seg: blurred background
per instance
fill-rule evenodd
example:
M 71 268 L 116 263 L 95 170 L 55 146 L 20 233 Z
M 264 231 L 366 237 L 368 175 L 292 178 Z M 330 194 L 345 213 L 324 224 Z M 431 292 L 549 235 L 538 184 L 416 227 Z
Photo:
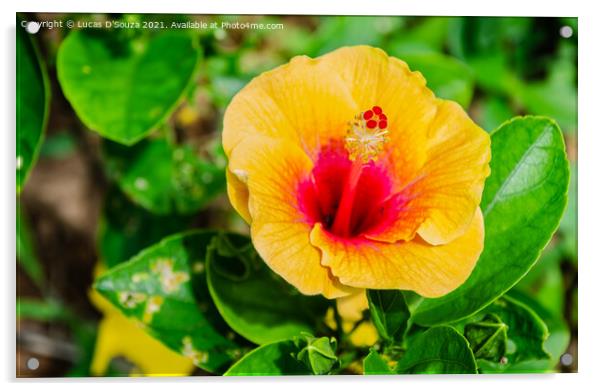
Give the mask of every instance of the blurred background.
M 492 131 L 512 116 L 530 114 L 545 115 L 557 120 L 564 133 L 572 173 L 568 207 L 560 227 L 534 268 L 514 289 L 547 323 L 557 371 L 568 372 L 577 370 L 577 18 L 265 16 L 22 14 L 24 20 L 137 21 L 145 20 L 227 22 L 272 24 L 273 29 L 214 28 L 194 32 L 202 53 L 200 66 L 184 100 L 150 138 L 128 148 L 101 138 L 82 124 L 63 94 L 56 73 L 56 54 L 69 29 L 42 29 L 32 37 L 47 68 L 51 96 L 48 122 L 39 158 L 17 200 L 17 377 L 111 376 L 168 372 L 175 374 L 204 374 L 186 359 L 166 350 L 89 289 L 96 273 L 125 261 L 143 248 L 172 233 L 195 227 L 216 227 L 244 233 L 248 229 L 228 203 L 223 174 L 226 161 L 220 145 L 223 112 L 232 96 L 257 74 L 289 61 L 294 55 L 318 56 L 345 45 L 366 44 L 379 47 L 423 73 L 430 87 L 440 97 L 458 101 L 485 130 Z M 158 32 L 122 29 L 113 33 L 119 42 Z M 177 147 L 177 154 L 161 148 L 159 141 L 165 139 Z M 167 196 L 178 207 L 165 211 L 162 201 Z M 139 191 L 149 188 L 158 190 L 148 199 Z M 174 177 L 160 176 L 167 164 Z

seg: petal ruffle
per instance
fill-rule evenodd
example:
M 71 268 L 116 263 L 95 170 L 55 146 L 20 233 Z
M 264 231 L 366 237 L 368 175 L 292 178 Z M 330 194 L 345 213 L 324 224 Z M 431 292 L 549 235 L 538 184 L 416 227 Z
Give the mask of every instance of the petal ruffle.
M 238 178 L 241 183 L 246 183 L 249 195 L 248 209 L 251 222 L 251 235 L 254 246 L 269 267 L 306 295 L 321 294 L 329 298 L 341 297 L 353 292 L 353 288 L 343 286 L 332 274 L 329 269 L 320 264 L 320 252 L 309 243 L 309 236 L 311 227 L 299 209 L 297 195 L 298 184 L 311 172 L 312 162 L 304 152 L 292 142 L 256 136 L 239 143 L 231 153 L 229 171 Z
M 414 210 L 422 210 L 426 215 L 426 219 L 418 230 L 418 234 L 429 243 L 437 245 L 451 242 L 465 233 L 473 218 L 474 210 L 480 203 L 485 180 L 490 172 L 489 164 L 490 158 L 490 136 L 474 123 L 457 103 L 449 101 L 442 101 L 435 119 L 432 124 L 428 134 L 427 160 L 415 182 L 408 189 L 413 195 L 408 207 Z
M 468 230 L 460 237 L 446 245 L 432 246 L 418 237 L 411 242 L 382 243 L 364 239 L 354 240 L 342 240 L 326 232 L 320 224 L 316 224 L 310 235 L 312 244 L 322 250 L 322 264 L 330 268 L 343 284 L 360 288 L 377 289 L 394 289 L 413 290 L 425 297 L 436 297 L 441 296 L 456 288 L 468 278 L 483 248 L 484 230 L 482 212 L 477 208 Z

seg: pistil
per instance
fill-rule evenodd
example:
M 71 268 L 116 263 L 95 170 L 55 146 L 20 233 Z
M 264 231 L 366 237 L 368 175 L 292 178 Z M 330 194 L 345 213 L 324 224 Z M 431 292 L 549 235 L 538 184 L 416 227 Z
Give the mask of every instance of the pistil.
M 359 182 L 365 164 L 360 159 L 356 159 L 353 163 L 351 169 L 348 174 L 345 184 L 343 188 L 342 197 L 340 201 L 332 228 L 332 232 L 338 235 L 346 237 L 350 235 L 351 227 L 350 228 L 351 219 L 357 186 Z
M 359 182 L 361 178 L 363 169 L 371 160 L 375 160 L 382 151 L 387 140 L 387 118 L 380 107 L 374 106 L 372 109 L 358 114 L 351 123 L 344 143 L 349 154 L 349 158 L 352 162 L 351 168 L 347 176 L 332 228 L 332 232 L 343 237 L 349 237 L 352 232 L 351 222 L 355 200 Z

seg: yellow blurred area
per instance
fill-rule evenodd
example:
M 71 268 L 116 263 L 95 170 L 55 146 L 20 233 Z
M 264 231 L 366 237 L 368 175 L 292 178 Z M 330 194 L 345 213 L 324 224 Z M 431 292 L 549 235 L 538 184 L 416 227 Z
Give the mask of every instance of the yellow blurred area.
M 99 325 L 94 355 L 90 370 L 93 376 L 102 376 L 106 374 L 111 360 L 117 357 L 123 357 L 135 365 L 129 376 L 186 376 L 192 373 L 194 366 L 191 360 L 171 350 L 145 332 L 142 325 L 135 321 L 126 317 L 107 300 L 94 290 L 89 290 L 90 301 L 103 313 L 103 318 Z M 100 274 L 98 266 L 96 275 Z
M 362 312 L 368 308 L 368 301 L 364 290 L 355 294 L 337 299 L 337 308 L 342 320 L 342 328 L 345 333 L 349 333 L 357 322 L 362 319 Z M 359 324 L 353 332 L 349 336 L 351 343 L 356 346 L 361 347 L 374 345 L 378 339 L 378 334 L 373 324 L 368 319 Z M 326 315 L 326 323 L 330 328 L 335 328 L 336 324 L 334 316 L 334 310 L 330 307 Z

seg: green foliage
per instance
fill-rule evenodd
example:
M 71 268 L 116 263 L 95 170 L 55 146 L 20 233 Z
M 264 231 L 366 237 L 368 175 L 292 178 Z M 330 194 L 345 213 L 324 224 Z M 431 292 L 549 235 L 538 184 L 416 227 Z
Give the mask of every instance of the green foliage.
M 517 283 L 531 268 L 556 229 L 566 206 L 569 171 L 562 133 L 552 120 L 542 117 L 522 117 L 506 122 L 492 134 L 491 157 L 491 174 L 486 182 L 481 205 L 485 221 L 485 240 L 484 249 L 474 270 L 466 282 L 448 295 L 435 299 L 425 299 L 418 307 L 412 318 L 419 324 L 431 325 L 454 321 L 474 314 L 500 296 Z
M 313 375 L 321 375 L 328 374 L 338 361 L 336 354 L 337 345 L 335 337 L 324 337 L 316 338 L 311 335 L 303 335 L 303 338 L 297 338 L 297 344 L 301 349 L 297 355 L 297 359 L 303 362 L 307 367 L 311 368 Z
M 515 286 L 514 290 L 519 290 L 527 293 L 556 315 L 562 317 L 562 312 L 565 305 L 565 298 L 562 293 L 564 285 L 564 281 L 560 263 L 563 257 L 562 244 L 550 243 L 543 252 L 541 258 L 529 273 Z
M 455 55 L 471 64 L 476 63 L 488 57 L 494 57 L 504 69 L 512 70 L 522 77 L 532 77 L 543 70 L 550 55 L 555 49 L 552 45 L 557 44 L 558 40 L 551 40 L 550 36 L 557 36 L 561 25 L 558 20 L 547 23 L 540 19 L 515 17 L 464 17 L 453 20 L 450 32 L 450 51 Z M 541 60 L 534 63 L 533 59 L 536 55 Z
M 187 214 L 196 212 L 224 190 L 225 186 L 225 176 L 222 168 L 218 167 L 212 163 L 201 159 L 189 146 L 174 146 L 164 139 L 149 139 L 138 143 L 132 147 L 123 146 L 116 143 L 106 142 L 104 150 L 108 175 L 115 179 L 122 191 L 135 203 L 156 214 Z
M 326 300 L 318 296 L 304 296 L 269 269 L 256 252 L 248 238 L 241 236 L 225 236 L 221 235 L 214 238 L 208 250 L 207 259 L 207 276 L 211 295 L 221 315 L 236 332 L 256 344 L 264 344 L 294 337 L 303 332 L 311 333 L 324 316 L 328 305 Z
M 191 358 L 196 365 L 210 372 L 221 372 L 236 358 L 243 352 L 242 347 L 234 339 L 235 335 L 223 322 L 214 306 L 208 291 L 205 275 L 206 266 L 205 262 L 207 249 L 216 233 L 209 231 L 192 231 L 182 234 L 171 236 L 148 248 L 128 261 L 115 267 L 97 279 L 94 287 L 124 314 L 141 322 L 147 332 L 175 351 Z
M 309 375 L 313 372 L 304 363 L 296 358 L 299 353 L 299 349 L 296 342 L 292 340 L 284 340 L 286 341 L 275 342 L 261 346 L 250 352 L 230 368 L 224 375 L 227 376 L 265 376 L 288 375 Z
M 468 341 L 475 355 L 475 359 L 484 359 L 492 361 L 500 361 L 506 352 L 507 336 L 507 332 L 508 326 L 496 315 L 488 313 L 481 321 L 467 324 L 464 328 L 464 335 Z
M 369 354 L 364 358 L 363 362 L 364 374 L 369 375 L 378 375 L 393 374 L 393 372 L 383 357 L 378 354 L 378 352 L 373 349 L 371 349 Z
M 509 344 L 512 346 L 512 350 L 508 349 L 507 356 L 509 363 L 513 363 L 533 359 L 545 359 L 549 358 L 549 354 L 544 350 L 544 342 L 548 337 L 549 333 L 545 324 L 536 313 L 524 304 L 517 300 L 510 297 L 503 297 L 490 305 L 484 312 L 492 313 L 498 317 L 508 328 L 507 335 Z
M 412 24 L 413 28 L 398 29 L 399 32 L 404 30 L 403 34 L 392 34 L 387 45 L 387 51 L 392 54 L 410 50 L 424 52 L 443 52 L 447 38 L 450 23 L 454 18 L 437 16 L 424 19 L 419 17 L 407 18 L 400 17 L 400 23 L 404 27 L 408 24 Z
M 497 128 L 499 124 L 504 122 L 513 116 L 513 111 L 506 99 L 495 95 L 491 95 L 483 99 L 480 109 L 481 109 L 480 124 L 486 131 L 491 132 Z
M 453 100 L 466 108 L 470 105 L 474 89 L 474 78 L 472 73 L 472 69 L 462 62 L 452 57 L 437 53 L 411 53 L 404 54 L 403 52 L 398 55 L 402 60 L 406 61 L 412 70 L 421 72 L 427 81 L 427 86 L 440 98 Z
M 37 159 L 44 135 L 49 111 L 50 93 L 47 73 L 45 65 L 39 56 L 38 50 L 31 35 L 23 28 L 17 28 L 16 53 L 16 149 L 17 158 L 16 184 L 17 194 L 21 191 L 31 170 Z M 20 26 L 21 18 L 17 18 L 18 25 Z
M 226 372 L 224 376 L 264 376 L 287 375 L 319 375 L 328 374 L 338 361 L 335 353 L 337 344 L 335 339 L 326 337 L 316 338 L 309 334 L 303 334 L 302 336 L 266 344 L 260 346 L 243 357 Z
M 567 133 L 573 134 L 577 126 L 576 53 L 576 42 L 574 38 L 560 40 L 549 38 L 557 36 L 563 22 L 572 25 L 576 31 L 576 20 L 569 18 L 563 21 L 556 19 L 547 19 L 480 17 L 466 17 L 452 20 L 450 24 L 449 45 L 451 53 L 463 61 L 474 70 L 478 86 L 488 92 L 503 95 L 515 102 L 530 114 L 550 116 L 555 119 Z M 501 119 L 508 119 L 510 115 Z
M 37 286 L 41 287 L 43 283 L 43 268 L 36 254 L 30 229 L 19 203 L 17 210 L 16 235 L 16 250 L 17 260 L 21 266 Z
M 320 27 L 316 33 L 317 37 L 314 46 L 313 54 L 324 54 L 342 46 L 363 45 L 381 46 L 384 35 L 390 33 L 402 23 L 402 19 L 398 17 L 353 16 L 346 16 L 334 18 L 326 17 L 321 20 Z
M 76 151 L 77 147 L 75 137 L 66 131 L 60 131 L 45 138 L 40 151 L 40 156 L 55 159 L 65 158 Z
M 538 115 L 552 116 L 560 125 L 566 131 L 571 134 L 575 132 L 577 125 L 577 90 L 574 88 L 577 74 L 576 63 L 574 60 L 576 48 L 568 46 L 563 46 L 560 51 L 560 55 L 559 59 L 552 63 L 550 71 L 545 80 L 522 85 L 518 91 L 518 96 L 523 106 L 531 113 Z
M 410 312 L 402 291 L 396 290 L 367 290 L 366 292 L 368 299 L 371 319 L 379 334 L 382 339 L 390 343 L 401 343 L 410 317 Z
M 105 266 L 109 268 L 127 260 L 146 247 L 152 245 L 168 235 L 181 231 L 190 225 L 192 218 L 188 216 L 172 215 L 155 215 L 131 202 L 118 188 L 112 187 L 106 195 L 103 207 L 102 218 L 98 234 L 98 246 L 101 258 Z
M 504 372 L 515 373 L 535 371 L 543 371 L 551 369 L 555 365 L 546 349 L 549 335 L 548 328 L 540 316 L 526 304 L 509 295 L 505 295 L 484 309 L 480 313 L 455 326 L 463 330 L 475 354 L 480 372 L 485 373 L 500 373 Z
M 82 30 L 71 32 L 61 45 L 57 56 L 57 73 L 63 92 L 84 124 L 104 137 L 126 145 L 134 144 L 155 129 L 171 114 L 191 83 L 200 57 L 200 51 L 189 35 L 176 31 L 164 31 L 154 36 L 143 36 L 136 39 L 125 40 L 116 33 L 104 31 L 87 32 Z
M 22 298 L 17 300 L 16 309 L 18 318 L 39 320 L 44 321 L 60 321 L 69 320 L 72 315 L 61 303 L 52 300 L 44 301 L 37 299 Z
M 571 174 L 568 197 L 568 203 L 566 212 L 561 220 L 559 229 L 562 235 L 562 247 L 561 249 L 564 255 L 568 256 L 571 261 L 577 263 L 577 244 L 578 240 L 577 233 L 577 210 L 578 212 L 577 204 L 578 172 L 576 163 L 572 163 L 570 168 Z
M 529 310 L 536 313 L 536 319 L 541 319 L 545 324 L 549 334 L 543 343 L 543 351 L 550 356 L 542 356 L 537 340 L 532 342 L 535 347 L 535 351 L 540 353 L 530 356 L 542 358 L 531 358 L 520 361 L 515 360 L 506 364 L 491 362 L 487 361 L 479 362 L 479 368 L 482 373 L 539 373 L 552 371 L 559 361 L 560 357 L 566 350 L 569 344 L 570 334 L 567 326 L 561 317 L 552 313 L 545 308 L 531 297 L 518 291 L 514 290 L 504 297 L 509 298 L 520 303 L 524 306 L 528 306 Z M 539 321 L 531 322 L 532 323 L 539 323 Z
M 454 329 L 448 326 L 438 326 L 430 329 L 414 339 L 412 343 L 397 364 L 395 372 L 399 374 L 407 374 L 411 373 L 416 374 L 445 373 L 449 374 L 456 373 L 477 373 L 477 368 L 474 356 L 466 339 Z

